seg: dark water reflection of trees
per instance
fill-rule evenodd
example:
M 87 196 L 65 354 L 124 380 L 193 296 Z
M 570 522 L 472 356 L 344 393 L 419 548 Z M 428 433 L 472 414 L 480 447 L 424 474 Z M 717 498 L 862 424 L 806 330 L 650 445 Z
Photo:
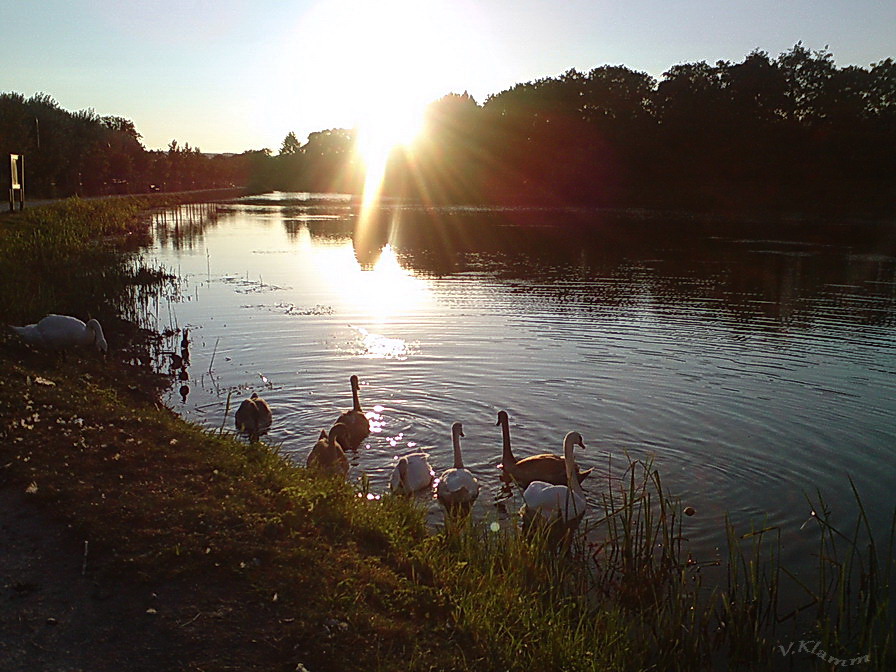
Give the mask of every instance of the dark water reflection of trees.
M 630 300 L 629 290 L 634 282 L 661 304 L 685 302 L 694 307 L 724 308 L 740 319 L 763 318 L 779 328 L 836 309 L 838 316 L 865 325 L 893 325 L 896 296 L 896 228 L 882 225 L 792 224 L 739 223 L 611 216 L 591 211 L 512 210 L 493 212 L 452 209 L 438 211 L 407 208 L 381 212 L 365 231 L 355 231 L 350 223 L 309 227 L 312 236 L 352 235 L 357 259 L 364 266 L 372 266 L 384 244 L 390 243 L 401 263 L 419 273 L 442 277 L 463 272 L 485 272 L 503 281 L 555 286 L 554 300 L 578 297 L 582 302 L 621 305 Z M 595 294 L 595 279 L 624 278 L 626 283 L 603 283 Z

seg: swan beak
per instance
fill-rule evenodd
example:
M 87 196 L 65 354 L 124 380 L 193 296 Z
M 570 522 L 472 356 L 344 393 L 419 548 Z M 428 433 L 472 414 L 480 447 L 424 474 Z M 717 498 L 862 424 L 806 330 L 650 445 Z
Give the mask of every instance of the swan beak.
M 465 437 L 465 435 L 462 430 L 459 434 L 460 437 Z
M 584 450 L 586 447 L 583 441 L 579 441 L 577 444 L 578 446 Z

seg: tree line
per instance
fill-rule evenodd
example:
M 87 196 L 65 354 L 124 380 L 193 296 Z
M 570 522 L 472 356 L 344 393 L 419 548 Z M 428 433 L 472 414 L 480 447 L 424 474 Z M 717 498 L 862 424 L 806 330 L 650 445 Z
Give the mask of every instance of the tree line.
M 624 66 L 604 66 L 521 83 L 478 102 L 466 93 L 447 95 L 428 106 L 425 131 L 413 146 L 392 151 L 382 188 L 385 194 L 435 203 L 594 205 L 614 207 L 671 207 L 722 210 L 801 208 L 894 210 L 891 194 L 896 186 L 896 63 L 892 58 L 864 67 L 837 67 L 830 50 L 813 51 L 800 44 L 774 58 L 756 49 L 741 62 L 687 63 L 673 66 L 658 79 Z M 351 129 L 329 129 L 311 133 L 305 143 L 289 132 L 276 155 L 267 149 L 230 156 L 211 156 L 173 141 L 167 151 L 145 151 L 133 123 L 120 117 L 101 117 L 90 111 L 66 113 L 48 95 L 0 94 L 0 151 L 27 154 L 29 191 L 33 194 L 59 195 L 242 186 L 257 190 L 361 192 L 365 170 Z
M 189 190 L 246 185 L 254 170 L 253 163 L 268 155 L 264 152 L 248 152 L 234 156 L 204 154 L 197 148 L 172 140 L 166 151 L 145 149 L 133 122 L 123 117 L 98 115 L 91 109 L 75 112 L 64 111 L 48 94 L 37 94 L 29 98 L 14 92 L 0 93 L 0 155 L 3 159 L 4 185 L 9 183 L 7 154 L 23 154 L 26 158 L 26 189 L 28 198 L 45 198 Z
M 757 49 L 740 62 L 688 63 L 672 67 L 659 79 L 623 66 L 605 66 L 522 83 L 488 97 L 481 106 L 468 94 L 451 94 L 433 103 L 427 111 L 427 131 L 413 148 L 392 153 L 383 189 L 387 193 L 435 203 L 526 204 L 679 207 L 725 210 L 799 208 L 894 210 L 892 195 L 896 186 L 896 64 L 891 58 L 867 67 L 837 67 L 829 50 L 813 51 L 799 44 L 775 58 Z M 266 188 L 357 191 L 363 183 L 363 169 L 353 151 L 352 131 L 335 129 L 311 135 L 304 146 L 291 133 L 255 178 Z

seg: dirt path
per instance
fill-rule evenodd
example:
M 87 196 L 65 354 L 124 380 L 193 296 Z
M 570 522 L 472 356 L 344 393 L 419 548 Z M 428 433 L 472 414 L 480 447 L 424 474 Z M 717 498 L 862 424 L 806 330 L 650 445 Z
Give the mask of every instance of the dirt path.
M 225 596 L 199 596 L 187 585 L 150 586 L 130 583 L 125 586 L 103 572 L 99 558 L 92 558 L 88 549 L 85 572 L 84 541 L 29 500 L 29 495 L 0 481 L 0 668 L 5 672 L 164 672 L 169 670 L 256 669 L 249 660 L 260 656 L 250 650 L 264 645 L 243 639 L 238 628 L 229 629 L 230 616 L 239 610 L 240 604 L 229 603 Z
M 84 544 L 62 525 L 49 517 L 27 500 L 28 495 L 4 486 L 0 493 L 0 652 L 3 669 L 7 671 L 120 670 L 165 669 L 165 657 L 158 654 L 166 648 L 157 616 L 146 612 L 155 603 L 151 592 L 117 591 L 115 586 L 98 582 L 90 569 L 89 547 L 87 557 L 87 570 L 84 574 Z

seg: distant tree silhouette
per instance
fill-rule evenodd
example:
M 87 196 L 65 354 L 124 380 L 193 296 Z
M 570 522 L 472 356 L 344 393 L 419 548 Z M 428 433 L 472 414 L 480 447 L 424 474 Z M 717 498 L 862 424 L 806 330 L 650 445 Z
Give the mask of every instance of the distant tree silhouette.
M 281 155 L 290 155 L 297 154 L 301 149 L 301 145 L 294 132 L 290 131 L 283 140 L 279 154 Z
M 26 99 L 21 93 L 0 93 L 0 157 L 11 153 L 26 154 L 27 182 L 29 197 L 62 197 L 76 194 L 84 196 L 114 193 L 141 193 L 153 188 L 168 190 L 243 185 L 249 178 L 245 160 L 238 156 L 228 157 L 207 156 L 185 144 L 182 148 L 173 140 L 167 152 L 147 151 L 141 143 L 141 137 L 131 120 L 116 116 L 101 117 L 90 109 L 72 113 L 62 109 L 49 95 L 40 93 Z

